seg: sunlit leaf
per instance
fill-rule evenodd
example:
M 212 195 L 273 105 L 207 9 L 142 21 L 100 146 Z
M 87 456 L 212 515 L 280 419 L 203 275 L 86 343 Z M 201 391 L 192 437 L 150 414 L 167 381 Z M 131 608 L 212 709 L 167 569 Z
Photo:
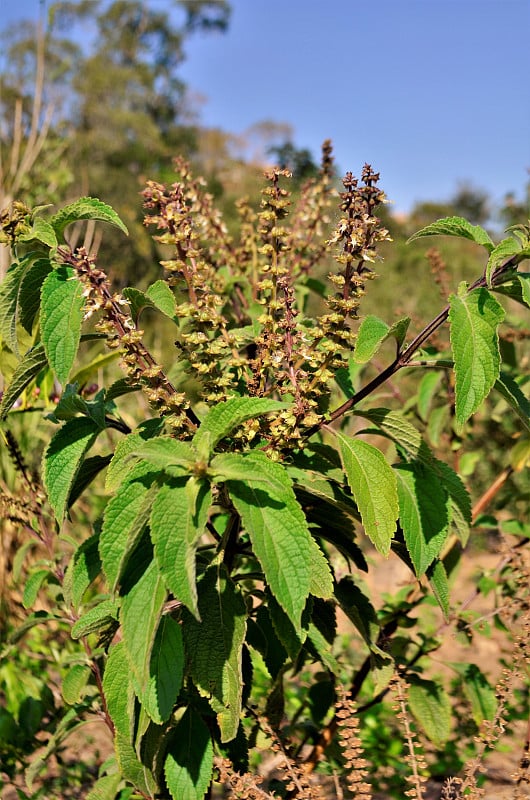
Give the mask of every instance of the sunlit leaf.
M 477 410 L 489 393 L 499 376 L 500 360 L 497 328 L 504 318 L 504 309 L 487 289 L 480 288 L 464 294 L 451 296 L 449 317 L 451 345 L 453 354 L 456 383 L 455 388 L 455 412 L 457 421 L 461 426 Z
M 61 384 L 66 384 L 76 356 L 80 340 L 84 306 L 83 287 L 72 269 L 65 267 L 59 267 L 48 274 L 42 285 L 41 296 L 41 335 L 48 361 Z
M 384 555 L 389 554 L 391 540 L 396 529 L 396 522 L 398 515 L 397 484 L 395 475 L 381 451 L 364 441 L 337 433 L 340 451 L 348 481 L 359 510 L 366 533 L 378 550 Z
M 435 235 L 447 235 L 461 237 L 468 239 L 482 245 L 490 252 L 494 249 L 494 245 L 488 233 L 480 226 L 471 224 L 464 218 L 457 216 L 452 216 L 440 219 L 422 229 L 414 234 L 408 239 L 408 243 L 423 237 Z

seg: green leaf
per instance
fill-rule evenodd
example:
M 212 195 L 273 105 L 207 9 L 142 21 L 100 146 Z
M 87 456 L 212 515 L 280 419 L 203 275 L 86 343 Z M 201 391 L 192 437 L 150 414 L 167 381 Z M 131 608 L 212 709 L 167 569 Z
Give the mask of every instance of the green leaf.
M 27 580 L 24 587 L 22 602 L 23 606 L 27 609 L 34 605 L 37 596 L 43 584 L 47 578 L 51 576 L 50 569 L 39 569 L 32 573 Z
M 387 338 L 392 337 L 396 340 L 399 349 L 404 341 L 409 327 L 412 320 L 408 317 L 405 317 L 400 319 L 393 323 L 388 332 Z
M 445 621 L 449 622 L 450 608 L 449 602 L 450 598 L 449 586 L 446 571 L 443 562 L 436 559 L 427 570 L 427 576 L 435 597 L 442 611 Z
M 435 473 L 422 463 L 397 464 L 395 468 L 398 479 L 399 515 L 407 548 L 417 576 L 420 578 L 438 555 L 447 537 L 450 515 L 450 507 L 448 495 Z
M 54 228 L 49 222 L 40 217 L 36 217 L 33 221 L 32 228 L 28 233 L 21 237 L 20 241 L 24 242 L 37 241 L 42 243 L 52 249 L 56 248 L 58 244 Z
M 442 748 L 451 735 L 451 703 L 448 695 L 442 686 L 430 680 L 423 680 L 415 676 L 410 676 L 411 683 L 408 693 L 408 701 L 410 709 L 415 718 L 428 737 L 438 748 Z
M 181 626 L 169 616 L 163 616 L 159 625 L 153 647 L 150 661 L 149 676 L 145 692 L 140 699 L 148 715 L 155 723 L 160 724 L 167 722 L 175 704 L 181 688 L 184 668 L 184 652 Z
M 176 301 L 172 290 L 164 280 L 158 280 L 148 287 L 146 294 L 153 302 L 158 309 L 168 317 L 173 318 L 176 311 Z
M 139 579 L 123 598 L 120 615 L 124 643 L 136 693 L 143 705 L 147 694 L 153 706 L 153 695 L 158 687 L 156 674 L 151 683 L 151 663 L 153 648 L 166 595 L 166 589 L 155 562 L 151 561 Z M 158 674 L 155 657 L 154 668 Z
M 152 505 L 159 487 L 153 484 L 155 476 L 151 472 L 125 483 L 110 501 L 106 507 L 100 536 L 99 549 L 102 563 L 111 591 L 115 591 L 126 564 L 148 523 Z
M 357 334 L 353 355 L 354 362 L 358 364 L 364 364 L 371 360 L 378 350 L 384 341 L 392 337 L 396 340 L 399 349 L 402 345 L 411 320 L 407 317 L 397 321 L 390 327 L 384 321 L 373 315 L 367 315 L 362 321 Z
M 418 403 L 417 401 L 418 412 L 423 420 L 427 421 L 431 407 L 432 401 L 440 383 L 441 377 L 441 371 L 432 369 L 427 370 L 420 383 L 418 390 Z
M 348 437 L 338 432 L 337 437 L 341 456 L 349 484 L 360 512 L 365 531 L 379 552 L 386 556 L 390 551 L 390 544 L 395 531 L 398 514 L 397 483 L 395 475 L 380 450 L 361 440 Z
M 13 374 L 9 385 L 4 391 L 0 405 L 0 418 L 5 418 L 9 410 L 23 392 L 36 377 L 42 369 L 47 366 L 47 359 L 43 345 L 37 345 L 29 350 L 25 355 Z
M 87 400 L 79 395 L 77 391 L 78 387 L 76 384 L 67 384 L 62 395 L 53 412 L 48 418 L 56 422 L 72 419 L 81 414 L 92 419 L 102 431 L 106 426 L 105 415 L 106 414 L 105 399 L 105 390 L 100 390 L 96 395 L 94 400 Z
M 83 197 L 64 207 L 49 220 L 59 240 L 64 240 L 64 232 L 67 226 L 80 220 L 91 220 L 102 221 L 113 225 L 121 230 L 127 235 L 128 233 L 127 228 L 118 215 L 111 207 L 98 199 L 90 197 Z
M 68 565 L 63 586 L 66 601 L 76 609 L 80 606 L 84 595 L 89 586 L 101 572 L 101 562 L 98 550 L 99 535 L 95 534 L 88 538 L 77 548 Z
M 484 720 L 492 720 L 497 709 L 497 702 L 495 690 L 490 684 L 485 676 L 477 665 L 473 664 L 451 664 L 462 675 L 463 683 L 462 687 L 465 695 L 470 702 L 473 718 L 477 726 L 480 726 Z
M 177 477 L 190 472 L 194 465 L 196 458 L 189 444 L 177 440 L 169 436 L 158 436 L 143 442 L 137 448 L 131 451 L 133 455 L 144 460 L 170 475 Z
M 18 346 L 16 333 L 17 313 L 17 309 L 20 285 L 23 277 L 30 263 L 30 258 L 25 258 L 18 262 L 13 263 L 8 270 L 0 286 L 0 335 L 5 341 L 11 350 L 16 353 L 18 352 Z
M 488 287 L 491 288 L 491 278 L 496 269 L 504 264 L 507 260 L 521 252 L 521 245 L 514 237 L 507 237 L 494 247 L 489 256 L 486 268 L 485 276 Z
M 71 507 L 85 490 L 94 480 L 101 471 L 107 467 L 112 457 L 111 453 L 104 456 L 97 455 L 86 458 L 81 465 L 80 469 L 72 486 L 68 501 L 68 507 Z
M 338 661 L 332 653 L 329 643 L 319 629 L 312 623 L 310 623 L 308 633 L 308 639 L 316 652 L 322 663 L 332 674 L 339 675 L 341 670 Z
M 493 295 L 483 288 L 478 288 L 462 296 L 452 295 L 450 299 L 450 309 L 449 313 L 451 345 L 453 354 L 455 375 L 455 413 L 457 422 L 461 425 L 477 410 L 499 377 L 500 360 L 497 327 L 504 320 L 504 311 Z
M 377 408 L 364 411 L 356 411 L 357 415 L 364 417 L 374 422 L 380 429 L 382 433 L 395 442 L 406 458 L 419 461 L 427 466 L 435 472 L 449 494 L 451 501 L 451 520 L 463 545 L 467 540 L 471 518 L 471 506 L 469 494 L 458 475 L 446 464 L 436 459 L 419 432 L 402 414 L 382 408 Z M 436 409 L 431 413 L 430 420 L 435 416 Z M 444 411 L 446 407 L 440 407 Z
M 408 243 L 423 237 L 434 235 L 446 235 L 462 237 L 470 240 L 482 245 L 490 252 L 494 249 L 494 244 L 487 232 L 481 226 L 475 225 L 471 225 L 465 218 L 455 216 L 440 219 L 417 232 L 408 239 Z
M 211 492 L 207 483 L 192 477 L 187 480 L 183 479 L 169 481 L 162 486 L 155 499 L 151 513 L 151 537 L 153 542 L 155 558 L 168 590 L 189 609 L 198 620 L 195 556 L 197 544 L 204 532 L 211 503 Z
M 150 286 L 145 292 L 133 287 L 126 287 L 123 291 L 123 295 L 129 304 L 132 318 L 137 322 L 142 311 L 146 308 L 151 308 L 159 310 L 165 315 L 172 319 L 176 311 L 176 301 L 173 293 L 165 281 L 159 280 Z
M 501 371 L 499 377 L 494 384 L 494 388 L 501 394 L 518 416 L 526 430 L 530 433 L 530 402 L 514 379 L 509 375 Z
M 217 718 L 221 733 L 221 741 L 228 742 L 236 736 L 240 720 L 242 697 L 242 651 L 246 630 L 246 607 L 242 596 L 230 579 L 224 567 L 211 566 L 198 581 L 198 605 L 201 623 L 185 610 L 183 628 L 186 656 L 194 683 L 201 694 L 207 698 Z
M 355 363 L 366 363 L 371 360 L 387 337 L 390 328 L 384 321 L 373 315 L 367 315 L 362 321 L 357 334 L 353 355 Z
M 213 746 L 209 730 L 198 713 L 189 706 L 178 723 L 171 738 L 164 766 L 164 774 L 171 797 L 175 800 L 202 800 L 211 782 L 213 766 Z
M 311 575 L 311 556 L 313 545 L 304 514 L 296 499 L 289 476 L 282 466 L 272 462 L 263 453 L 251 452 L 242 457 L 247 467 L 247 481 L 237 480 L 226 481 L 231 497 L 251 540 L 254 552 L 264 571 L 267 583 L 275 597 L 291 620 L 298 633 L 301 629 L 301 615 L 310 591 Z
M 528 308 L 530 307 L 530 273 L 515 272 L 515 274 L 507 275 L 508 280 L 502 282 L 497 284 L 493 287 L 493 291 L 497 294 L 505 295 L 509 297 Z
M 84 614 L 76 621 L 71 630 L 71 635 L 73 639 L 77 639 L 99 631 L 104 628 L 117 621 L 118 615 L 119 604 L 114 600 L 107 599 L 100 602 Z
M 58 380 L 62 385 L 66 384 L 77 353 L 80 340 L 84 306 L 83 287 L 72 268 L 58 267 L 47 276 L 42 285 L 41 296 L 41 334 L 48 361 Z
M 122 783 L 122 776 L 119 772 L 100 777 L 93 786 L 86 796 L 85 800 L 115 800 L 121 783 Z
M 41 291 L 42 284 L 47 276 L 51 272 L 53 268 L 49 259 L 45 258 L 39 258 L 32 263 L 22 276 L 19 288 L 17 311 L 17 319 L 28 334 L 32 334 L 33 324 L 40 307 Z
M 336 587 L 336 598 L 342 610 L 355 626 L 372 652 L 378 655 L 388 657 L 377 644 L 380 631 L 380 627 L 375 609 L 368 598 L 353 581 L 351 577 L 347 576 L 339 581 Z
M 82 464 L 85 454 L 95 441 L 100 430 L 99 426 L 90 418 L 83 417 L 73 419 L 67 422 L 56 432 L 44 454 L 43 480 L 51 506 L 59 523 L 63 522 L 68 506 L 69 496 Z
M 153 300 L 144 292 L 134 287 L 125 287 L 122 292 L 123 296 L 127 301 L 129 306 L 131 317 L 137 325 L 142 311 L 146 308 L 157 308 Z
M 261 603 L 258 607 L 255 617 L 255 619 L 249 618 L 247 622 L 247 630 L 246 643 L 251 647 L 258 651 L 263 657 L 265 665 L 271 677 L 275 679 L 285 663 L 287 658 L 287 652 L 277 634 L 272 622 L 268 603 Z
M 128 738 L 132 735 L 134 704 L 134 691 L 130 680 L 131 674 L 123 640 L 110 647 L 103 678 L 103 689 L 107 705 L 108 711 L 116 729 L 123 737 Z
M 310 618 L 307 603 L 304 609 L 300 630 L 296 630 L 291 620 L 279 604 L 272 595 L 268 594 L 267 599 L 268 612 L 275 633 L 293 663 L 295 663 L 307 637 Z
M 61 689 L 63 698 L 66 703 L 70 705 L 74 705 L 80 701 L 83 691 L 87 684 L 91 674 L 91 670 L 89 664 L 74 664 L 68 670 L 63 680 Z
M 436 459 L 428 465 L 448 493 L 450 505 L 450 520 L 461 543 L 465 546 L 468 540 L 472 516 L 471 501 L 470 495 L 460 477 L 449 465 Z
M 383 433 L 391 439 L 411 458 L 431 459 L 432 455 L 428 447 L 424 441 L 420 433 L 401 413 L 383 408 L 375 408 L 367 410 L 355 410 L 356 414 L 371 421 L 380 428 Z
M 115 492 L 124 480 L 137 466 L 137 461 L 131 458 L 131 454 L 141 447 L 145 441 L 158 434 L 163 425 L 163 421 L 159 419 L 151 419 L 143 422 L 136 430 L 129 434 L 118 443 L 111 462 L 107 471 L 106 478 L 105 487 L 108 492 Z
M 156 790 L 156 785 L 150 770 L 138 760 L 133 745 L 133 736 L 135 721 L 135 697 L 131 679 L 131 670 L 123 641 L 111 646 L 108 656 L 103 679 L 103 689 L 105 696 L 108 710 L 115 727 L 115 737 L 114 741 L 117 758 L 122 775 L 148 797 L 153 797 Z
M 522 296 L 526 304 L 526 305 L 530 307 L 530 274 L 522 273 L 518 273 L 517 277 L 519 281 L 521 288 Z
M 202 459 L 209 460 L 218 442 L 247 420 L 274 411 L 278 411 L 286 408 L 287 404 L 265 398 L 240 397 L 227 400 L 212 407 L 204 417 L 199 428 L 193 437 L 192 444 Z
M 154 798 L 159 788 L 151 770 L 138 759 L 135 749 L 132 745 L 130 736 L 125 737 L 119 732 L 115 735 L 114 744 L 116 756 L 122 774 L 125 779 L 134 786 L 136 791 L 141 797 Z
M 310 585 L 309 590 L 311 595 L 325 600 L 333 596 L 333 577 L 327 559 L 315 540 L 311 537 L 310 576 Z

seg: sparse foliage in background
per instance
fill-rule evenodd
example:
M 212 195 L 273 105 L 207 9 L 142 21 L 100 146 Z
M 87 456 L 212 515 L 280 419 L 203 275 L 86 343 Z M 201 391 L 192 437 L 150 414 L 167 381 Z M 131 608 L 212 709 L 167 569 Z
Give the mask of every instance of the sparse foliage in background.
M 360 179 L 348 172 L 335 192 L 330 142 L 326 142 L 320 172 L 291 197 L 288 170 L 273 167 L 266 173 L 259 209 L 242 197 L 238 203 L 239 233 L 232 237 L 204 184 L 179 157 L 171 183 L 148 180 L 144 191 L 145 223 L 163 253 L 160 276 L 144 290 L 134 284 L 117 292 L 99 257 L 66 241 L 69 226 L 88 220 L 126 233 L 126 226 L 112 206 L 86 196 L 56 211 L 32 209 L 19 200 L 2 212 L 2 241 L 12 252 L 12 265 L 0 289 L 0 333 L 7 359 L 1 363 L 6 384 L 0 410 L 13 475 L 1 488 L 2 507 L 12 533 L 14 583 L 24 590 L 5 597 L 4 659 L 22 646 L 29 660 L 45 631 L 58 630 L 63 651 L 45 659 L 51 684 L 61 684 L 61 698 L 39 685 L 8 694 L 9 667 L 0 669 L 3 775 L 18 783 L 19 797 L 37 797 L 60 771 L 62 747 L 78 723 L 98 717 L 113 739 L 113 754 L 100 765 L 87 798 L 159 797 L 192 800 L 214 795 L 221 783 L 233 797 L 324 798 L 326 776 L 335 795 L 369 798 L 380 786 L 396 796 L 423 797 L 428 774 L 445 776 L 444 796 L 480 796 L 479 773 L 486 749 L 496 747 L 508 721 L 529 712 L 524 695 L 528 657 L 527 466 L 530 450 L 524 328 L 516 311 L 530 307 L 530 276 L 522 266 L 530 254 L 530 228 L 518 224 L 497 244 L 484 229 L 459 216 L 444 217 L 418 231 L 412 241 L 434 236 L 460 237 L 482 253 L 481 273 L 452 287 L 433 319 L 365 314 L 362 305 L 387 279 L 381 252 L 392 244 L 378 213 L 386 199 L 375 170 L 365 164 Z M 494 527 L 501 544 L 498 567 L 476 590 L 495 599 L 491 618 L 514 644 L 496 688 L 472 655 L 439 671 L 434 660 L 446 638 L 458 632 L 472 642 L 481 634 L 470 600 L 460 608 L 453 603 L 454 577 L 484 525 Z M 367 582 L 379 557 L 403 563 L 409 581 L 384 598 L 371 593 Z M 471 496 L 467 481 L 493 425 L 497 436 L 496 474 L 483 476 L 485 487 Z M 47 419 L 35 426 L 45 443 L 40 470 L 16 440 L 43 409 Z M 431 286 L 444 297 L 451 276 L 438 253 L 430 252 Z M 277 769 L 265 783 L 257 776 L 259 759 L 269 750 Z M 28 698 L 33 698 L 32 728 L 26 728 Z M 526 778 L 524 758 L 517 779 L 521 787 Z M 494 505 L 510 481 L 510 497 Z

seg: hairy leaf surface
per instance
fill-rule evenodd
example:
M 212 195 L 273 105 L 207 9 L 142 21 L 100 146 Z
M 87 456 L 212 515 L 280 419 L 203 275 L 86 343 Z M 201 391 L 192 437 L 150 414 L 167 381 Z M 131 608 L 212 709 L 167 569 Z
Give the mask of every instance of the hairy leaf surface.
M 501 266 L 513 256 L 521 253 L 521 245 L 514 237 L 507 237 L 494 247 L 489 256 L 485 275 L 487 284 L 491 289 L 491 278 L 496 269 Z
M 398 479 L 399 513 L 400 521 L 408 551 L 417 576 L 421 577 L 437 556 L 447 536 L 450 517 L 450 508 L 449 497 L 435 474 L 422 463 L 398 464 L 395 468 Z
M 68 565 L 63 586 L 66 601 L 72 604 L 75 610 L 79 607 L 86 591 L 90 585 L 101 572 L 101 562 L 98 549 L 99 536 L 95 534 L 88 538 L 77 548 Z
M 185 611 L 183 632 L 187 659 L 193 680 L 200 693 L 207 698 L 216 715 L 221 732 L 221 740 L 226 743 L 236 736 L 240 720 L 242 697 L 242 651 L 246 630 L 246 607 L 242 596 L 229 577 L 224 567 L 211 566 L 198 581 L 198 605 L 201 622 Z
M 193 708 L 187 708 L 182 718 L 177 725 L 169 745 L 164 767 L 164 772 L 168 788 L 173 800 L 202 800 L 210 784 L 213 767 L 213 747 L 209 731 L 199 714 Z
M 305 516 L 295 497 L 291 482 L 284 468 L 280 465 L 272 462 L 260 453 L 250 453 L 243 457 L 247 465 L 247 480 L 227 480 L 230 495 L 252 542 L 254 552 L 264 571 L 267 582 L 272 592 L 291 620 L 296 630 L 300 631 L 301 614 L 310 591 L 311 573 L 311 555 L 313 547 Z
M 157 690 L 157 676 L 153 674 L 153 683 L 151 683 L 151 660 L 154 643 L 164 602 L 166 598 L 166 589 L 155 562 L 151 561 L 140 578 L 123 598 L 120 617 L 122 626 L 124 644 L 133 679 L 135 691 L 143 705 L 147 694 L 156 711 L 160 711 L 152 696 Z M 154 668 L 159 673 L 155 663 Z
M 468 239 L 482 245 L 490 252 L 494 249 L 494 244 L 489 235 L 480 225 L 473 225 L 464 218 L 457 216 L 442 218 L 423 228 L 408 239 L 408 243 L 420 238 L 433 235 L 447 235 L 461 237 Z
M 39 373 L 48 363 L 45 351 L 43 345 L 36 345 L 26 353 L 13 374 L 9 385 L 5 390 L 2 397 L 0 405 L 0 418 L 4 418 L 11 407 Z
M 128 475 L 137 468 L 137 459 L 131 458 L 132 453 L 139 449 L 144 443 L 144 442 L 157 434 L 163 425 L 163 421 L 155 418 L 143 422 L 136 430 L 129 434 L 119 442 L 116 448 L 111 462 L 107 471 L 105 486 L 107 491 L 114 492 Z
M 504 318 L 504 310 L 491 293 L 481 287 L 463 295 L 451 295 L 449 311 L 451 345 L 453 354 L 455 374 L 455 412 L 457 421 L 461 426 L 477 410 L 492 388 L 499 376 L 500 360 L 497 328 Z
M 66 228 L 69 225 L 80 220 L 89 220 L 102 221 L 115 226 L 127 235 L 128 233 L 127 228 L 113 208 L 96 198 L 90 197 L 83 197 L 64 207 L 49 220 L 56 234 L 58 239 L 63 239 L 63 235 Z
M 83 287 L 72 268 L 58 267 L 47 276 L 42 285 L 41 296 L 41 335 L 48 361 L 58 380 L 62 385 L 66 384 L 78 350 L 80 340 L 84 306 Z
M 451 733 L 451 703 L 449 697 L 443 687 L 436 682 L 413 677 L 408 694 L 408 698 L 410 709 L 415 718 L 428 737 L 438 748 L 442 748 L 449 738 Z
M 40 217 L 36 217 L 33 221 L 32 227 L 30 231 L 21 237 L 21 241 L 27 242 L 36 241 L 41 242 L 51 249 L 56 248 L 58 244 L 56 235 L 53 226 L 46 220 Z
M 388 326 L 384 321 L 373 315 L 367 315 L 362 321 L 358 331 L 353 354 L 353 360 L 358 364 L 363 364 L 369 362 L 377 352 L 385 340 L 391 338 L 395 338 L 398 347 L 401 347 L 406 335 L 411 320 L 407 317 L 396 321 L 392 326 Z
M 219 441 L 229 434 L 236 428 L 245 421 L 273 411 L 278 411 L 286 408 L 287 404 L 265 398 L 239 397 L 219 403 L 211 408 L 205 416 L 192 441 L 193 445 L 201 457 L 209 459 Z
M 156 561 L 169 591 L 188 608 L 195 617 L 199 618 L 197 599 L 195 558 L 197 544 L 204 531 L 211 502 L 211 492 L 207 483 L 193 478 L 186 479 L 173 479 L 162 486 L 155 499 L 151 513 L 151 533 Z
M 117 759 L 121 774 L 147 797 L 154 797 L 156 789 L 156 783 L 150 770 L 139 761 L 133 745 L 133 740 L 135 725 L 135 696 L 130 667 L 123 640 L 110 648 L 103 679 L 103 688 L 109 713 L 115 727 L 114 745 Z
M 355 363 L 366 363 L 371 360 L 387 337 L 389 329 L 389 325 L 374 315 L 367 315 L 362 321 L 357 334 L 353 355 Z
M 184 668 L 184 652 L 181 626 L 168 615 L 161 618 L 152 650 L 150 661 L 149 675 L 145 690 L 142 695 L 142 704 L 148 715 L 155 723 L 160 724 L 166 723 L 171 714 L 181 688 Z
M 131 674 L 124 643 L 120 641 L 112 646 L 107 657 L 103 679 L 103 689 L 109 713 L 116 729 L 123 737 L 128 738 L 132 735 L 134 708 L 134 690 L 130 679 Z
M 69 420 L 63 425 L 53 437 L 44 455 L 43 480 L 49 500 L 58 521 L 62 522 L 66 514 L 70 492 L 80 469 L 86 452 L 94 442 L 101 429 L 94 420 L 87 417 L 82 417 Z
M 72 638 L 77 639 L 99 631 L 112 623 L 117 621 L 119 605 L 117 601 L 110 599 L 103 600 L 83 614 L 75 623 L 72 628 L 71 633 Z
M 0 286 L 0 334 L 13 352 L 18 352 L 16 332 L 17 310 L 17 305 L 20 285 L 23 277 L 29 265 L 29 259 L 24 259 L 19 262 L 13 263 L 8 270 Z
M 396 522 L 398 515 L 398 505 L 396 477 L 381 451 L 366 442 L 337 433 L 340 451 L 348 481 L 358 507 L 366 533 L 378 550 L 384 555 L 388 555 L 392 537 L 396 529 Z
M 349 575 L 338 582 L 336 589 L 336 597 L 341 608 L 355 626 L 372 652 L 382 656 L 386 656 L 377 643 L 380 631 L 380 627 L 375 610 L 369 599 L 352 580 Z
M 435 559 L 435 561 L 431 564 L 427 570 L 427 576 L 435 597 L 443 613 L 445 621 L 449 621 L 450 611 L 450 595 L 448 579 L 445 567 L 442 561 Z
M 104 571 L 106 575 L 111 591 L 116 589 L 126 563 L 144 530 L 148 522 L 152 504 L 155 498 L 158 487 L 152 485 L 154 476 L 151 472 L 146 475 L 127 482 L 111 500 L 106 507 L 99 542 L 99 550 Z
M 158 436 L 144 442 L 133 451 L 132 454 L 146 461 L 169 474 L 177 477 L 190 472 L 193 466 L 195 459 L 193 452 L 189 444 L 177 440 L 168 436 Z

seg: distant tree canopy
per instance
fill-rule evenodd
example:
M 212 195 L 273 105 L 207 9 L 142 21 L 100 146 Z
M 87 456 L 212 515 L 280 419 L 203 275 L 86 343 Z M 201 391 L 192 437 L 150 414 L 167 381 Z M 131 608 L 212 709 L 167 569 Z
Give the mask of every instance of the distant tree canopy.
M 446 202 L 423 201 L 416 204 L 411 213 L 411 226 L 415 228 L 427 224 L 439 218 L 453 215 L 465 217 L 473 224 L 484 225 L 491 218 L 492 210 L 489 195 L 484 190 L 475 187 L 468 183 L 461 183 L 452 197 Z
M 48 133 L 50 141 L 58 137 L 66 142 L 59 157 L 63 166 L 68 165 L 76 192 L 97 196 L 114 206 L 135 231 L 135 250 L 128 255 L 139 273 L 145 269 L 153 254 L 147 237 L 138 236 L 140 224 L 138 194 L 145 178 L 165 178 L 171 167 L 171 157 L 179 152 L 189 156 L 197 149 L 195 127 L 188 112 L 185 85 L 179 76 L 186 38 L 196 31 L 226 30 L 229 18 L 229 6 L 225 0 L 172 0 L 163 9 L 140 0 L 82 0 L 78 2 L 57 2 L 52 5 L 44 33 L 44 53 L 45 89 L 41 114 L 54 114 Z M 28 138 L 34 107 L 35 74 L 38 70 L 35 42 L 38 37 L 27 25 L 10 33 L 6 50 L 8 67 L 2 78 L 2 119 L 14 121 L 4 123 L 1 132 L 2 144 Z M 21 97 L 22 101 L 20 120 L 13 111 Z M 119 241 L 120 254 L 123 259 L 123 241 Z
M 302 181 L 309 177 L 313 177 L 318 173 L 319 167 L 315 162 L 311 153 L 307 148 L 296 148 L 294 144 L 290 141 L 286 141 L 282 144 L 268 148 L 268 152 L 282 169 L 288 169 L 292 174 L 294 179 L 298 181 Z

